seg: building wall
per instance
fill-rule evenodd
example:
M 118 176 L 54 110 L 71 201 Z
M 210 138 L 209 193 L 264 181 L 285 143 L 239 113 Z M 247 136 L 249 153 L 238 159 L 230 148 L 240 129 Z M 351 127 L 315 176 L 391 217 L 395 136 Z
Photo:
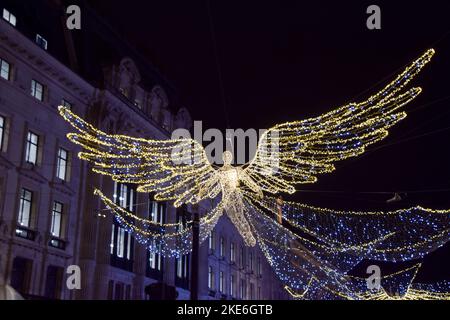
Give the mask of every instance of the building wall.
M 0 58 L 8 62 L 11 68 L 9 81 L 0 77 L 0 115 L 6 119 L 2 149 L 0 153 L 0 260 L 1 282 L 12 283 L 16 270 L 26 270 L 23 293 L 30 296 L 45 297 L 47 283 L 57 282 L 56 299 L 147 299 L 144 291 L 146 286 L 159 280 L 146 275 L 148 260 L 146 248 L 135 243 L 133 250 L 133 269 L 128 271 L 112 266 L 110 250 L 113 219 L 112 214 L 105 214 L 99 198 L 93 195 L 93 188 L 99 188 L 108 196 L 114 196 L 114 184 L 110 178 L 91 173 L 88 164 L 77 159 L 79 148 L 67 140 L 66 134 L 71 130 L 58 114 L 57 107 L 63 99 L 70 102 L 74 111 L 104 131 L 157 139 L 167 139 L 174 127 L 191 125 L 168 109 L 169 100 L 161 86 L 155 86 L 150 90 L 141 87 L 139 71 L 131 59 L 124 57 L 120 63 L 104 69 L 104 87 L 95 87 L 35 44 L 7 22 L 0 18 Z M 214 250 L 210 250 L 207 241 L 200 246 L 199 263 L 199 293 L 201 299 L 240 298 L 245 299 L 254 298 L 269 299 L 276 298 L 282 288 L 258 248 L 244 248 L 247 258 L 251 251 L 254 258 L 254 271 L 249 270 L 248 261 L 239 261 L 239 249 L 243 246 L 241 238 L 228 218 L 224 214 L 215 229 L 216 243 Z M 23 187 L 33 192 L 32 232 L 35 236 L 34 241 L 16 236 L 20 192 Z M 63 235 L 60 240 L 65 246 L 64 250 L 49 246 L 51 217 L 51 212 L 54 200 L 64 204 L 63 219 Z M 25 164 L 25 141 L 29 129 L 39 135 L 38 165 Z M 69 152 L 69 177 L 66 182 L 56 177 L 57 151 L 61 146 Z M 70 290 L 65 286 L 68 265 L 77 265 L 81 268 L 82 290 Z M 164 259 L 164 271 L 161 281 L 175 286 L 175 259 Z M 45 86 L 43 102 L 31 96 L 31 82 L 33 78 Z M 167 222 L 175 222 L 176 210 L 170 203 L 167 207 Z M 213 269 L 216 287 L 208 288 L 208 272 L 210 265 Z M 236 263 L 230 263 L 230 242 L 236 243 Z M 148 216 L 147 205 L 136 206 L 136 213 L 144 218 Z M 189 299 L 189 289 L 178 287 L 178 299 Z M 148 194 L 137 194 L 136 203 L 145 204 L 148 200 Z M 225 277 L 223 295 L 218 289 L 220 271 Z M 235 294 L 230 294 L 230 279 L 232 273 L 236 278 Z M 18 269 L 17 257 L 26 259 L 26 269 Z M 223 236 L 225 243 L 224 259 L 220 257 L 220 240 Z M 242 279 L 245 283 L 246 291 L 244 296 L 239 295 Z M 258 258 L 261 260 L 261 276 L 256 271 Z M 52 275 L 50 266 L 60 268 Z M 250 296 L 251 283 L 254 287 L 254 294 Z M 208 207 L 201 207 L 203 213 Z
M 208 240 L 202 244 L 200 249 L 201 257 L 207 257 L 207 261 L 201 263 L 199 274 L 204 275 L 200 281 L 200 295 L 201 299 L 237 299 L 259 300 L 287 298 L 281 285 L 277 280 L 275 275 L 258 246 L 252 247 L 246 247 L 238 231 L 225 213 L 219 220 L 212 234 L 214 241 Z M 220 287 L 220 275 L 223 272 L 224 282 L 222 291 Z M 212 267 L 212 284 L 209 280 L 208 275 L 210 271 L 209 267 Z M 232 259 L 231 247 L 233 243 L 234 249 L 234 259 Z M 223 252 L 221 252 L 221 239 L 223 239 Z M 233 286 L 231 282 L 232 275 L 234 277 Z

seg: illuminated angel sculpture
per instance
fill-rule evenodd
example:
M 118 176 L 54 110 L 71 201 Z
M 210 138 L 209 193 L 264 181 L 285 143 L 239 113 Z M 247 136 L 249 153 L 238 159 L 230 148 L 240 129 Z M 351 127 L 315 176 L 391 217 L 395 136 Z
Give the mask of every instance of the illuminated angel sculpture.
M 319 174 L 333 172 L 336 162 L 363 154 L 368 146 L 381 140 L 388 135 L 388 129 L 407 116 L 402 108 L 420 94 L 422 88 L 403 89 L 431 59 L 435 50 L 430 49 L 408 67 L 384 88 L 364 101 L 343 106 L 314 118 L 280 124 L 269 129 L 261 136 L 255 156 L 247 165 L 240 167 L 232 166 L 232 155 L 228 151 L 223 154 L 224 166 L 217 169 L 210 163 L 202 145 L 192 139 L 154 140 L 118 135 L 110 135 L 95 128 L 64 107 L 59 107 L 60 114 L 79 132 L 67 134 L 71 141 L 82 146 L 84 150 L 79 153 L 80 158 L 91 163 L 94 172 L 110 176 L 115 182 L 136 184 L 138 192 L 153 193 L 156 201 L 174 201 L 175 208 L 185 204 L 195 204 L 205 199 L 216 199 L 217 205 L 200 220 L 200 241 L 205 239 L 223 212 L 227 213 L 248 246 L 253 246 L 258 242 L 269 261 L 283 280 L 294 290 L 306 289 L 305 285 L 321 272 L 330 279 L 330 287 L 340 287 L 343 281 L 340 275 L 363 257 L 405 259 L 420 255 L 433 249 L 434 245 L 423 244 L 425 236 L 438 237 L 441 242 L 448 240 L 448 233 L 442 234 L 448 227 L 448 213 L 433 216 L 425 209 L 417 209 L 413 220 L 405 213 L 371 215 L 365 220 L 359 215 L 337 215 L 333 212 L 316 214 L 317 210 L 309 209 L 314 220 L 308 220 L 308 216 L 295 211 L 288 217 L 287 208 L 293 209 L 296 205 L 277 204 L 273 195 L 284 193 L 294 194 L 296 184 L 315 183 Z M 188 253 L 191 249 L 191 220 L 184 227 L 176 223 L 164 224 L 136 216 L 105 196 L 100 190 L 95 190 L 107 207 L 114 212 L 117 220 L 151 251 L 170 256 L 177 256 Z M 418 217 L 423 217 L 431 226 L 428 234 L 401 232 L 391 228 L 389 223 L 402 223 L 406 228 L 414 226 Z M 292 227 L 310 231 L 307 238 L 299 238 L 274 220 L 272 214 L 278 214 L 292 222 Z M 332 231 L 332 224 L 320 225 L 335 216 L 339 225 Z M 284 264 L 275 259 L 284 253 L 290 256 Z M 372 223 L 381 230 L 373 230 Z

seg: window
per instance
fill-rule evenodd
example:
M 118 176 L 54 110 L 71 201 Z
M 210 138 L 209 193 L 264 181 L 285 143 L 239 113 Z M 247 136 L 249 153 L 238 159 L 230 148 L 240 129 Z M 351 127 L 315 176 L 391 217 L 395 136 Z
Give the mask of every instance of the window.
M 32 80 L 31 85 L 31 95 L 38 100 L 42 102 L 44 97 L 44 87 L 42 84 L 35 80 Z
M 5 131 L 5 122 L 6 122 L 4 117 L 2 116 L 0 116 L 0 150 L 3 150 L 4 135 Z
M 235 277 L 236 276 L 232 275 L 230 277 L 230 296 L 232 296 L 233 297 L 235 293 Z
M 21 191 L 19 210 L 18 222 L 20 226 L 29 228 L 30 226 L 30 222 L 32 210 L 32 200 L 33 194 L 32 192 L 28 190 L 23 188 Z
M 215 232 L 213 231 L 211 231 L 209 237 L 209 249 L 212 251 L 214 251 L 215 247 Z
M 249 255 L 249 270 L 252 271 L 253 271 L 253 254 L 250 250 Z
M 3 12 L 3 19 L 9 22 L 11 25 L 16 26 L 16 21 L 17 23 L 16 16 L 14 15 L 6 9 L 4 7 Z
M 235 249 L 235 245 L 232 241 L 230 244 L 230 260 L 231 262 L 235 262 L 236 261 L 235 257 L 236 259 Z
M 111 265 L 123 269 L 130 271 L 132 270 L 134 240 L 129 232 L 126 231 L 124 227 L 120 225 L 116 220 L 112 226 L 112 231 L 110 247 L 111 259 Z M 134 188 L 125 184 L 115 183 L 114 191 L 114 199 L 117 204 L 131 212 L 135 212 L 135 193 Z
M 184 255 L 176 259 L 176 274 L 178 278 L 187 278 L 187 255 Z
M 224 257 L 225 255 L 225 241 L 224 237 L 221 237 L 220 240 L 220 257 Z
M 64 99 L 62 99 L 61 105 L 65 107 L 70 110 L 72 110 L 73 107 L 72 103 L 71 103 Z
M 149 208 L 148 206 L 149 217 L 153 222 L 157 222 L 161 224 L 163 224 L 165 220 L 166 207 L 166 203 L 162 202 L 154 201 L 150 195 L 149 200 Z
M 183 256 L 176 258 L 176 272 L 175 285 L 184 289 L 188 289 L 189 283 L 188 279 L 189 275 L 189 255 L 183 255 Z M 189 217 L 189 213 L 184 205 L 183 207 L 178 208 L 176 213 L 177 227 L 177 232 L 181 232 L 186 229 L 187 225 L 187 218 Z
M 57 172 L 56 174 L 58 178 L 62 180 L 66 180 L 68 165 L 68 151 L 62 148 L 58 148 L 57 167 Z
M 5 79 L 6 80 L 10 80 L 10 64 L 6 61 L 2 59 L 0 59 L 0 74 L 1 78 Z
M 222 271 L 220 271 L 219 276 L 219 290 L 222 294 L 224 291 L 224 272 Z
M 246 283 L 245 279 L 241 279 L 240 293 L 240 297 L 241 299 L 245 299 L 246 297 Z
M 189 285 L 189 255 L 183 255 L 183 256 L 176 258 L 176 272 L 175 285 L 178 287 L 185 288 L 183 289 L 188 289 Z
M 59 238 L 60 238 L 62 234 L 61 231 L 62 223 L 63 205 L 62 203 L 55 201 L 54 200 L 53 206 L 51 220 L 51 227 L 50 231 L 52 235 L 53 236 Z
M 31 229 L 32 225 L 33 201 L 33 192 L 23 188 L 20 193 L 19 208 L 19 212 L 17 220 L 17 227 L 15 231 L 16 236 L 30 240 L 34 241 L 36 236 L 36 232 Z
M 261 259 L 262 258 L 258 257 L 257 262 L 257 275 L 260 276 L 262 275 L 262 270 Z
M 116 246 L 116 256 L 120 258 L 122 258 L 124 257 L 125 245 L 125 229 L 121 227 L 119 227 L 118 230 L 118 234 L 116 238 L 117 241 Z
M 26 150 L 25 161 L 34 165 L 38 164 L 37 163 L 38 155 L 39 140 L 39 136 L 34 133 L 30 131 L 29 131 L 27 135 Z
M 214 271 L 212 266 L 209 266 L 208 273 L 208 287 L 210 290 L 214 290 L 215 289 L 214 276 Z
M 148 267 L 151 269 L 161 271 L 162 269 L 162 257 L 158 254 L 153 252 L 149 252 L 148 259 Z M 153 240 L 153 246 L 157 246 L 155 240 Z
M 41 35 L 37 34 L 36 37 L 36 44 L 40 47 L 45 50 L 47 50 L 47 46 L 48 46 L 47 40 L 43 37 Z
M 240 251 L 240 267 L 243 268 L 245 267 L 245 255 L 244 248 L 241 244 Z
M 155 279 L 162 280 L 163 274 L 163 257 L 154 251 L 161 251 L 161 244 L 153 240 L 150 247 L 155 248 L 154 250 L 148 251 L 147 256 L 147 265 L 146 272 L 147 276 Z M 154 201 L 152 195 L 149 195 L 148 210 L 148 216 L 151 221 L 156 222 L 162 224 L 165 222 L 166 210 L 166 203 Z M 148 231 L 153 231 L 152 228 L 155 228 L 154 232 L 159 231 L 156 225 L 148 225 Z

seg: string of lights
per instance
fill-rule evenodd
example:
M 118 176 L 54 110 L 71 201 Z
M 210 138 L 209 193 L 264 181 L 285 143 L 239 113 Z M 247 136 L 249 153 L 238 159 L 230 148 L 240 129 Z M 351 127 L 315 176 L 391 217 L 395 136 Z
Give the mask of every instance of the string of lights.
M 64 107 L 59 107 L 60 115 L 78 131 L 67 134 L 68 139 L 83 147 L 78 157 L 91 163 L 93 172 L 110 176 L 115 182 L 137 184 L 137 192 L 153 192 L 157 201 L 173 201 L 175 208 L 185 204 L 195 204 L 204 199 L 220 199 L 216 207 L 200 219 L 200 242 L 205 240 L 222 214 L 226 212 L 248 246 L 259 245 L 273 269 L 289 290 L 301 297 L 360 299 L 365 292 L 356 280 L 346 274 L 363 259 L 373 259 L 387 261 L 404 261 L 419 258 L 448 241 L 450 210 L 434 210 L 417 207 L 389 212 L 345 212 L 282 201 L 264 193 L 295 193 L 295 184 L 316 183 L 318 175 L 334 171 L 336 162 L 363 154 L 368 146 L 385 138 L 390 128 L 407 116 L 401 108 L 418 96 L 422 89 L 418 87 L 404 89 L 431 59 L 435 52 L 431 48 L 410 65 L 384 88 L 364 101 L 351 103 L 314 118 L 280 124 L 269 129 L 261 136 L 255 156 L 246 167 L 232 167 L 232 153 L 227 151 L 223 153 L 224 166 L 217 169 L 208 161 L 203 145 L 191 139 L 155 140 L 106 133 L 94 127 Z M 117 222 L 152 252 L 165 256 L 180 257 L 192 250 L 192 221 L 162 224 L 136 215 L 117 204 L 97 190 L 96 194 L 113 214 Z M 294 233 L 283 226 L 283 221 L 299 232 Z M 432 292 L 420 288 L 410 293 Z
M 167 257 L 179 257 L 189 253 L 192 249 L 192 220 L 188 221 L 184 224 L 183 222 L 161 224 L 148 219 L 142 218 L 127 210 L 114 202 L 103 194 L 100 190 L 96 189 L 95 194 L 99 196 L 108 210 L 114 214 L 115 220 L 141 244 L 147 247 L 149 251 Z M 224 210 L 224 201 L 220 201 L 213 209 L 204 216 L 200 218 L 199 225 L 199 240 L 201 244 L 208 236 L 213 229 Z
M 319 243 L 325 243 L 340 249 L 344 252 L 357 255 L 366 259 L 385 261 L 404 261 L 421 258 L 425 255 L 446 243 L 450 238 L 450 210 L 437 210 L 429 209 L 418 206 L 412 208 L 383 212 L 379 211 L 365 212 L 342 211 L 320 208 L 292 202 L 284 201 L 280 203 L 276 198 L 267 196 L 259 200 L 250 193 L 246 193 L 247 197 L 251 198 L 255 206 L 260 206 L 274 215 L 281 213 L 284 221 L 304 233 L 317 239 Z

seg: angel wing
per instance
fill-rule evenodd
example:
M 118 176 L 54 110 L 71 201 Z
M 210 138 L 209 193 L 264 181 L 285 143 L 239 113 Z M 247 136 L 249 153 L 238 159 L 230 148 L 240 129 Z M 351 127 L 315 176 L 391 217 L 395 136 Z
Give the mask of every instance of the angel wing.
M 400 209 L 393 211 L 378 211 L 366 212 L 344 211 L 315 207 L 299 203 L 284 201 L 280 204 L 275 197 L 266 196 L 262 199 L 254 196 L 252 192 L 245 192 L 246 201 L 251 204 L 253 208 L 263 215 L 270 217 L 281 213 L 283 220 L 283 225 L 292 229 L 295 233 L 309 238 L 336 251 L 362 259 L 396 262 L 422 258 L 450 241 L 450 210 L 435 210 L 417 206 L 405 209 Z M 347 256 L 345 260 L 340 257 L 338 261 L 350 261 Z M 333 265 L 338 266 L 337 262 L 333 260 Z
M 357 299 L 356 290 L 350 278 L 346 277 L 346 272 L 362 260 L 358 257 L 341 252 L 332 247 L 324 246 L 312 240 L 298 236 L 290 231 L 262 212 L 248 201 L 249 208 L 245 212 L 246 216 L 257 239 L 258 244 L 267 261 L 286 288 L 302 294 L 303 298 L 316 299 L 325 297 L 336 299 L 337 295 L 331 293 L 338 293 L 348 299 Z
M 137 192 L 155 192 L 155 199 L 160 201 L 175 200 L 174 206 L 178 207 L 184 203 L 196 203 L 207 197 L 214 198 L 221 190 L 215 171 L 208 160 L 203 148 L 199 143 L 192 139 L 162 140 L 154 140 L 138 138 L 122 135 L 110 135 L 95 128 L 65 107 L 59 106 L 59 111 L 62 117 L 72 125 L 78 132 L 66 135 L 70 141 L 83 147 L 83 151 L 79 153 L 79 157 L 93 164 L 92 170 L 97 173 L 111 176 L 115 182 L 138 184 Z M 201 186 L 208 185 L 207 191 Z
M 401 91 L 421 70 L 431 59 L 436 51 L 431 48 L 409 66 L 390 83 L 380 91 L 361 103 L 351 103 L 319 116 L 301 121 L 283 123 L 272 127 L 261 136 L 255 156 L 244 170 L 252 179 L 258 183 L 262 190 L 272 193 L 285 192 L 291 193 L 295 192 L 294 184 L 301 183 L 315 183 L 319 174 L 331 172 L 335 169 L 334 163 L 347 158 L 357 156 L 363 153 L 367 146 L 383 139 L 388 135 L 388 129 L 406 117 L 406 113 L 400 109 L 420 94 L 422 88 L 412 88 L 406 91 Z

